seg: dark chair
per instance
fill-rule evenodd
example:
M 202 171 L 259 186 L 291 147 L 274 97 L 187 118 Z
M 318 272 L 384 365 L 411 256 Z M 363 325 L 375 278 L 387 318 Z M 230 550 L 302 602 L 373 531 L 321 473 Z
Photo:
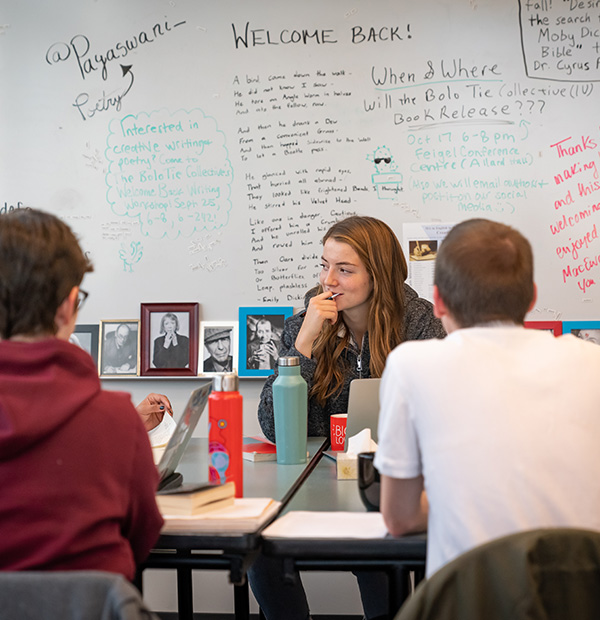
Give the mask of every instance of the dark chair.
M 0 617 L 4 620 L 159 620 L 159 618 L 147 609 L 138 590 L 121 575 L 99 571 L 75 571 L 53 572 L 25 571 L 21 572 L 0 572 Z
M 600 532 L 564 528 L 527 531 L 497 539 L 467 552 L 446 565 L 421 584 L 396 616 L 396 620 L 595 620 L 600 619 Z

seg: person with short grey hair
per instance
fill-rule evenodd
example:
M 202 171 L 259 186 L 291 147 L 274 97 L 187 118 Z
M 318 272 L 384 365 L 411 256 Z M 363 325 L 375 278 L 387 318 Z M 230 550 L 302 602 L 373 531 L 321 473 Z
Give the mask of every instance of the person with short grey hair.
M 231 328 L 223 327 L 208 327 L 205 329 L 204 344 L 210 356 L 204 360 L 203 367 L 204 372 L 232 372 L 233 364 L 233 358 L 230 354 L 231 348 Z

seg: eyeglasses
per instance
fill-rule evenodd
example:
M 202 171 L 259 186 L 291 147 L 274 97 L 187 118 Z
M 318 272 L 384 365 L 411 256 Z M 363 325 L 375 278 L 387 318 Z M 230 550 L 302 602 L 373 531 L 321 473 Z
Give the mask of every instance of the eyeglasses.
M 384 162 L 388 164 L 391 163 L 391 157 L 383 157 L 379 158 L 375 158 L 374 161 L 375 164 L 380 164 L 378 163 Z
M 79 287 L 78 292 L 77 299 L 75 309 L 77 311 L 79 311 L 84 304 L 89 295 L 86 291 L 80 288 Z

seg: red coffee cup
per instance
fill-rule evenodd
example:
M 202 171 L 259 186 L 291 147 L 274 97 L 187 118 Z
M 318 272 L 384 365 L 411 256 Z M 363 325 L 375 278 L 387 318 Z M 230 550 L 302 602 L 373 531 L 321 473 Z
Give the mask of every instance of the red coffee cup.
M 330 428 L 331 450 L 334 451 L 339 451 L 344 450 L 346 433 L 347 417 L 347 413 L 342 413 L 340 414 L 334 414 L 330 416 Z

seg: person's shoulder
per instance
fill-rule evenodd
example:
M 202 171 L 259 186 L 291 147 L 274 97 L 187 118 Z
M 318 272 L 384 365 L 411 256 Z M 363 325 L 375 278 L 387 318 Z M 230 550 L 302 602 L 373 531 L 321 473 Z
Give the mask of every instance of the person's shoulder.
M 419 296 L 416 291 L 406 284 L 404 284 L 405 296 L 405 328 L 407 340 L 415 340 L 435 338 L 444 338 L 446 333 L 440 320 L 434 316 L 433 305 L 430 301 Z
M 436 358 L 442 353 L 443 349 L 438 348 L 446 346 L 446 340 L 434 337 L 415 339 L 405 340 L 394 348 L 388 356 L 386 364 L 406 367 L 406 369 L 421 368 L 421 364 L 429 366 L 431 360 Z
M 600 359 L 600 346 L 594 342 L 587 341 L 574 335 L 575 334 L 568 333 L 554 338 L 550 341 L 555 348 L 560 348 L 566 352 L 571 352 L 575 355 L 586 356 L 592 360 L 596 360 Z M 539 330 L 531 330 L 536 332 Z
M 299 331 L 299 330 L 303 323 L 305 316 L 304 310 L 287 318 L 284 325 L 284 329 L 289 332 Z
M 209 359 L 204 360 L 203 366 L 204 370 L 204 372 L 216 372 L 215 361 L 211 358 L 207 358 Z M 229 359 L 232 360 L 232 358 Z
M 100 390 L 98 393 L 94 403 L 95 407 L 102 412 L 102 416 L 108 424 L 114 424 L 117 429 L 122 432 L 128 427 L 136 427 L 138 422 L 142 423 L 133 404 L 129 393 L 110 390 Z

